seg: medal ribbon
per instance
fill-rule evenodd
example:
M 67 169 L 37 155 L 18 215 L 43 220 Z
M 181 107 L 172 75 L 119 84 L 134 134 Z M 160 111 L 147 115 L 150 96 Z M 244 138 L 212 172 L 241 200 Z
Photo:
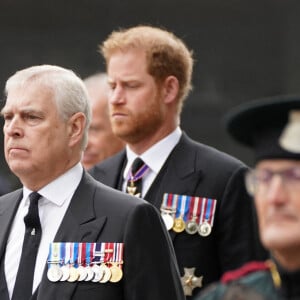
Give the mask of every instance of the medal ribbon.
M 131 170 L 128 177 L 128 181 L 129 180 L 134 182 L 142 178 L 146 173 L 149 169 L 149 165 L 148 167 L 145 163 L 139 170 L 138 168 L 138 171 L 134 174 L 133 175 Z
M 50 243 L 49 248 L 48 261 L 47 259 L 48 264 L 48 268 L 49 268 L 51 264 L 59 264 L 61 262 L 60 249 L 60 243 L 56 243 L 52 242 L 54 243 Z
M 103 261 L 103 259 L 100 259 L 104 256 L 104 252 L 100 251 L 102 250 L 101 247 L 101 243 L 95 243 L 95 247 L 94 258 L 95 256 L 94 262 L 98 264 L 100 264 L 101 261 Z
M 90 263 L 93 264 L 94 262 L 95 256 L 94 258 L 95 252 L 95 244 L 97 243 L 90 243 Z
M 91 243 L 86 243 L 86 266 L 89 266 L 91 263 Z
M 200 211 L 201 203 L 199 197 L 191 197 L 190 201 L 189 216 L 188 220 L 193 220 L 197 223 L 198 223 Z
M 119 267 L 122 268 L 123 258 L 123 243 L 114 243 L 113 248 L 114 246 L 113 261 L 113 262 L 117 262 Z
M 189 210 L 190 196 L 182 195 L 175 195 L 175 199 L 176 197 L 178 199 L 176 213 L 176 218 L 182 217 L 184 221 L 187 221 L 187 218 Z
M 66 265 L 70 265 L 71 261 L 71 257 L 70 253 L 71 249 L 70 251 L 71 243 L 69 242 L 65 242 L 67 243 L 63 243 L 62 247 L 66 248 L 65 249 L 65 257 L 63 258 L 64 260 L 64 264 Z
M 217 200 L 208 198 L 202 198 L 201 208 L 201 213 L 199 221 L 199 224 L 203 224 L 205 222 L 209 223 L 212 228 L 213 225 L 214 217 L 216 206 L 216 204 Z

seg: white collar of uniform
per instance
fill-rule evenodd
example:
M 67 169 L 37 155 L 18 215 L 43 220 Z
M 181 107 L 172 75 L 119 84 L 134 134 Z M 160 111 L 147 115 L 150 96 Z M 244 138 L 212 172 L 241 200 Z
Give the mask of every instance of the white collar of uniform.
M 158 174 L 161 168 L 165 162 L 171 152 L 179 141 L 182 134 L 181 128 L 177 127 L 174 131 L 151 147 L 141 155 L 138 155 L 135 153 L 126 145 L 127 160 L 127 164 L 123 175 L 125 180 L 127 179 L 131 166 L 136 157 L 140 157 L 150 168 L 154 173 Z
M 58 206 L 62 206 L 65 200 L 69 198 L 73 194 L 80 182 L 82 177 L 83 169 L 81 163 L 77 163 L 76 165 L 60 176 L 53 181 L 48 184 L 38 191 L 37 191 L 41 196 L 54 204 Z M 23 189 L 23 199 L 25 199 L 26 203 L 30 203 L 28 197 L 31 192 L 33 192 L 24 186 Z

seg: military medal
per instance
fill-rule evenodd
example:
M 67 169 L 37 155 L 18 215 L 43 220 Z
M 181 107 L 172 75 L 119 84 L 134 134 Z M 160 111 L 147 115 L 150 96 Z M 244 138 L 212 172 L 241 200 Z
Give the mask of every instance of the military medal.
M 102 278 L 98 281 L 101 283 L 105 283 L 109 281 L 111 277 L 111 272 L 110 268 L 106 265 L 106 262 L 110 261 L 112 258 L 113 253 L 113 249 L 108 248 L 110 247 L 109 243 L 102 243 L 101 246 L 101 252 L 104 253 L 103 259 L 101 264 L 99 267 L 103 274 Z
M 165 225 L 168 231 L 172 229 L 174 224 L 174 219 L 171 214 L 172 213 L 162 213 L 161 215 Z
M 196 221 L 196 217 L 194 217 L 186 223 L 185 230 L 187 233 L 192 235 L 198 232 L 198 225 Z
M 197 220 L 199 213 L 199 197 L 189 197 L 191 198 L 190 201 L 189 213 L 188 220 L 186 223 L 185 230 L 187 233 L 192 235 L 198 232 L 198 225 Z
M 123 276 L 123 274 L 122 269 L 118 266 L 116 262 L 114 262 L 110 268 L 111 274 L 110 280 L 108 281 L 115 283 L 121 280 Z
M 85 281 L 92 281 L 92 279 L 93 279 L 95 275 L 90 265 L 88 265 L 85 267 L 87 275 L 85 279 Z
M 198 287 L 199 288 L 203 287 L 202 286 L 202 282 L 203 276 L 197 277 L 194 275 L 195 269 L 196 268 L 184 268 L 184 275 L 185 276 L 181 277 L 181 282 L 183 287 L 184 293 L 187 296 L 192 296 L 193 289 Z
M 67 281 L 67 280 L 69 277 L 69 270 L 70 252 L 70 243 L 60 243 L 61 262 L 60 268 L 62 273 L 62 277 L 61 277 L 60 281 Z
M 74 282 L 78 280 L 79 276 L 79 274 L 76 268 L 72 265 L 71 265 L 69 269 L 69 278 L 66 280 L 69 282 Z
M 178 233 L 183 232 L 185 228 L 185 223 L 181 215 L 180 215 L 178 219 L 177 217 L 174 221 L 173 230 L 174 231 Z
M 102 268 L 100 268 L 100 266 L 96 264 L 95 263 L 92 267 L 92 269 L 94 273 L 95 274 L 93 280 L 92 278 L 92 282 L 100 282 L 100 281 L 103 277 L 104 276 L 104 272 Z
M 60 269 L 62 273 L 62 278 L 61 276 L 60 281 L 67 281 L 70 275 L 69 267 L 68 265 L 64 265 L 60 267 Z
M 79 274 L 76 267 L 77 266 L 78 250 L 78 243 L 70 243 L 70 263 L 69 274 L 69 278 L 66 280 L 69 282 L 74 282 L 78 280 L 79 276 Z
M 202 206 L 201 215 L 199 219 L 199 225 L 198 232 L 201 236 L 205 237 L 209 236 L 212 230 L 216 205 L 217 200 L 208 198 L 202 198 Z
M 141 197 L 141 193 L 139 191 L 137 194 L 137 187 L 135 184 L 135 182 L 141 179 L 147 172 L 150 168 L 145 164 L 144 164 L 135 172 L 137 173 L 133 174 L 132 171 L 131 169 L 128 177 L 127 180 L 128 183 L 127 188 L 126 190 L 128 194 L 138 197 Z
M 103 272 L 103 276 L 101 280 L 100 279 L 100 283 L 105 283 L 109 281 L 112 275 L 111 269 L 104 263 L 103 262 L 100 266 L 100 268 Z
M 114 283 L 118 282 L 122 279 L 123 275 L 123 272 L 121 266 L 123 262 L 123 243 L 114 243 L 113 246 L 114 250 L 112 260 L 110 263 L 111 264 L 110 268 L 111 274 L 109 281 Z
M 93 255 L 91 250 L 92 246 L 91 243 L 86 243 L 86 264 L 85 268 L 87 273 L 87 277 L 86 275 L 85 281 L 92 281 L 95 275 L 93 271 L 91 265 L 90 267 L 91 261 L 94 259 L 91 256 Z
M 60 258 L 60 243 L 51 243 L 49 249 L 48 261 L 48 265 L 47 278 L 52 282 L 56 282 L 60 280 L 62 276 L 62 273 L 59 266 Z
M 200 235 L 204 237 L 208 236 L 211 232 L 211 228 L 210 224 L 206 221 L 203 222 L 205 223 L 200 224 L 199 227 L 198 231 Z
M 79 243 L 79 248 L 78 261 L 78 265 L 79 265 L 77 269 L 79 276 L 78 281 L 84 281 L 87 277 L 87 271 L 85 267 L 84 266 L 86 259 L 86 243 Z
M 51 264 L 51 265 L 48 269 L 47 274 L 47 278 L 52 282 L 56 282 L 60 280 L 62 276 L 62 272 L 58 264 Z
M 181 195 L 176 195 L 178 198 L 177 205 L 176 216 L 172 230 L 178 233 L 180 233 L 184 231 L 185 229 L 185 221 L 187 217 L 188 210 L 190 201 L 190 197 L 189 196 Z
M 162 204 L 160 209 L 161 213 L 161 216 L 168 231 L 172 229 L 174 225 L 174 219 L 176 211 L 177 201 L 177 197 L 175 197 L 171 194 L 166 193 L 163 195 L 163 199 Z

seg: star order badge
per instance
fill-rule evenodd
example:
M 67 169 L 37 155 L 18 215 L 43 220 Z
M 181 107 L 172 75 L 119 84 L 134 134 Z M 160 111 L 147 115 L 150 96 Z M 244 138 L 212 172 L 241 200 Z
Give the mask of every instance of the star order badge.
M 195 269 L 196 268 L 184 268 L 184 275 L 185 276 L 181 277 L 181 282 L 184 290 L 184 294 L 187 296 L 192 296 L 192 292 L 194 288 L 198 287 L 201 288 L 202 286 L 202 282 L 203 276 L 198 277 L 194 275 Z

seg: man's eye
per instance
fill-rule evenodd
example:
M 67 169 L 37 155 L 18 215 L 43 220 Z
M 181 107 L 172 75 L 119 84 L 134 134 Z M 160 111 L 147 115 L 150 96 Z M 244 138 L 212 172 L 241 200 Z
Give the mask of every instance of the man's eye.
M 12 115 L 3 115 L 3 119 L 6 121 L 8 121 L 12 119 Z
M 288 172 L 285 172 L 285 176 L 290 179 L 292 179 L 299 180 L 300 178 L 300 168 L 295 168 L 291 169 L 286 171 Z
M 264 182 L 268 182 L 272 177 L 272 173 L 270 172 L 265 171 L 263 172 L 258 172 L 257 176 L 258 180 Z
M 25 119 L 31 120 L 35 120 L 40 118 L 39 117 L 34 115 L 27 115 L 26 114 Z

